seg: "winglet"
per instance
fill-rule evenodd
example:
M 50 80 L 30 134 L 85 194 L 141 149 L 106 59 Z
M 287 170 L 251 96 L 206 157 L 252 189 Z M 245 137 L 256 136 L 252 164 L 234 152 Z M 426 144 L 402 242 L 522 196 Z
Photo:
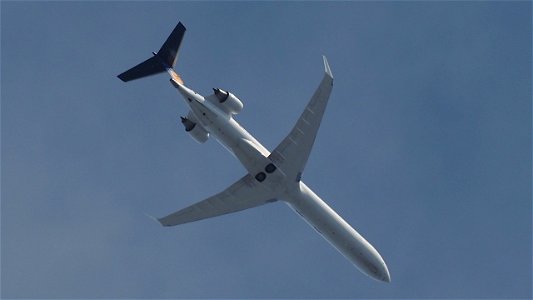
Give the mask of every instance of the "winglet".
M 323 59 L 325 68 L 325 73 L 331 77 L 333 80 L 333 76 L 326 57 L 327 56 L 323 55 Z
M 146 213 L 144 213 L 145 215 L 146 216 L 151 219 L 158 223 L 158 224 L 163 225 L 159 220 L 159 219 L 150 215 Z

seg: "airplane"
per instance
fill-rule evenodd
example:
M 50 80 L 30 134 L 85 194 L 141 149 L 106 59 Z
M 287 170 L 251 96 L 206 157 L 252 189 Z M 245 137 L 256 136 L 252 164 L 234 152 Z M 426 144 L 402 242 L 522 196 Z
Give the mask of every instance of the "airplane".
M 231 92 L 218 88 L 213 88 L 213 94 L 204 97 L 185 85 L 181 77 L 174 70 L 182 40 L 187 29 L 180 21 L 157 53 L 152 51 L 153 56 L 121 74 L 117 77 L 125 82 L 155 74 L 167 72 L 170 76 L 170 82 L 183 97 L 189 109 L 188 114 L 180 119 L 186 131 L 199 143 L 205 143 L 211 135 L 239 160 L 247 171 L 243 177 L 221 192 L 157 220 L 162 226 L 173 226 L 240 211 L 280 200 L 284 202 L 310 225 L 337 250 L 366 275 L 379 281 L 390 282 L 391 278 L 386 264 L 377 250 L 302 181 L 302 175 L 316 137 L 333 85 L 333 75 L 327 60 L 323 55 L 324 76 L 303 112 L 290 132 L 272 152 L 267 149 L 240 125 L 234 118 L 243 108 L 243 102 Z

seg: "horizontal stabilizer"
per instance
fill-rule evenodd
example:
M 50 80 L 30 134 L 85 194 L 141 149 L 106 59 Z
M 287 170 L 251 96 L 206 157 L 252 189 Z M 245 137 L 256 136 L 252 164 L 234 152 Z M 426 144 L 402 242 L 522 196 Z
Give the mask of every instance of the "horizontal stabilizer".
M 158 53 L 154 53 L 154 56 L 132 68 L 118 75 L 118 78 L 125 82 L 144 77 L 164 72 L 168 69 L 173 68 L 176 62 L 180 46 L 186 30 L 183 24 L 179 22 L 161 48 Z
M 147 60 L 128 70 L 118 75 L 118 78 L 125 82 L 144 77 L 167 71 L 165 67 L 155 55 Z
M 181 44 L 183 38 L 185 33 L 186 29 L 183 24 L 179 22 L 156 55 L 170 68 L 173 68 L 176 62 Z

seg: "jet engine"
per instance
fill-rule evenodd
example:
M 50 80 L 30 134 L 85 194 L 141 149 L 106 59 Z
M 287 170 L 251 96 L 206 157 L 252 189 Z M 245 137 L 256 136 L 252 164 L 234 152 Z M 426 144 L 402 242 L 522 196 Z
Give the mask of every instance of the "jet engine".
M 218 103 L 214 103 L 221 109 L 228 114 L 237 114 L 241 112 L 243 108 L 243 104 L 240 99 L 231 93 L 218 88 L 213 88 L 215 95 L 218 100 Z
M 206 142 L 209 136 L 209 133 L 199 124 L 186 117 L 181 117 L 181 122 L 184 126 L 185 127 L 185 131 L 189 133 L 195 141 L 199 143 L 203 143 Z

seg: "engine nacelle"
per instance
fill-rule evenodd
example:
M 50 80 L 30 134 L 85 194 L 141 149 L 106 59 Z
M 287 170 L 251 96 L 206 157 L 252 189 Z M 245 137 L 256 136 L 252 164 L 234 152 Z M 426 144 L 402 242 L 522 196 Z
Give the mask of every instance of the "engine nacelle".
M 193 139 L 199 143 L 205 143 L 207 140 L 209 136 L 209 132 L 208 132 L 199 124 L 186 117 L 181 117 L 181 121 L 185 128 L 185 131 L 189 133 L 191 135 Z
M 228 114 L 237 114 L 241 112 L 243 108 L 243 104 L 241 100 L 231 93 L 218 88 L 213 88 L 215 95 L 218 99 L 218 103 L 214 103 L 221 109 Z

